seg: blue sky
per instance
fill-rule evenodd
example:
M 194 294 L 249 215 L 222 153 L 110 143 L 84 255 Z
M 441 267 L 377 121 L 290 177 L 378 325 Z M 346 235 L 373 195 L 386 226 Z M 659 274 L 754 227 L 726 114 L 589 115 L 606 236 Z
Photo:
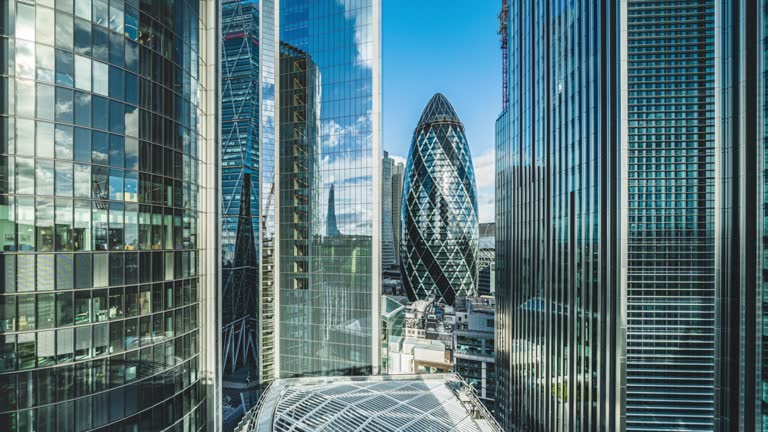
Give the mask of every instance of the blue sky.
M 434 93 L 441 92 L 449 99 L 463 122 L 472 154 L 478 185 L 478 198 L 480 222 L 493 221 L 494 135 L 495 120 L 501 109 L 501 53 L 497 31 L 500 0 L 383 0 L 382 4 L 383 110 L 383 147 L 393 155 L 407 157 L 413 130 L 426 103 Z

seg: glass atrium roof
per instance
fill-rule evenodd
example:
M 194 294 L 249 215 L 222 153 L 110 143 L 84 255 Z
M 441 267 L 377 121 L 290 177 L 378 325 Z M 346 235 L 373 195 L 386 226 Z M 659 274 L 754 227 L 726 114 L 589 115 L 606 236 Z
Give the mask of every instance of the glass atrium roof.
M 297 431 L 316 432 L 391 431 L 500 432 L 501 430 L 469 386 L 455 374 L 434 374 L 430 375 L 403 375 L 360 377 L 329 377 L 282 379 L 276 380 L 267 390 L 257 406 L 252 409 L 237 428 L 237 432 Z

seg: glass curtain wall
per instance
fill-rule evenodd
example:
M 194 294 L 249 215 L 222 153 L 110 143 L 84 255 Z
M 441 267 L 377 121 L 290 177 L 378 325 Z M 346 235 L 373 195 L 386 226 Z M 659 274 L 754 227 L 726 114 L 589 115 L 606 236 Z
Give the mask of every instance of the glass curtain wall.
M 204 106 L 206 49 L 198 29 L 208 28 L 209 2 L 188 1 L 162 2 L 140 0 L 6 0 L 0 6 L 0 242 L 0 431 L 164 430 L 205 430 L 207 387 L 201 383 L 199 300 L 202 296 L 199 233 L 205 177 L 201 179 L 202 121 L 207 114 Z
M 280 72 L 280 142 L 278 170 L 281 174 L 278 216 L 280 233 L 279 260 L 279 376 L 369 374 L 378 370 L 378 339 L 380 286 L 379 253 L 381 151 L 379 141 L 380 56 L 379 51 L 379 30 L 380 2 L 376 0 L 352 1 L 322 0 L 317 1 L 285 0 L 280 2 L 281 67 Z M 291 182 L 282 179 L 291 172 Z

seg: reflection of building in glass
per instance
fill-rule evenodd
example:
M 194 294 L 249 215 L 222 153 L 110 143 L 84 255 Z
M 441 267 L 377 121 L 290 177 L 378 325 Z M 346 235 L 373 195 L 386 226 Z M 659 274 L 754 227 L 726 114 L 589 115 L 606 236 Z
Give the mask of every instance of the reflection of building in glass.
M 280 2 L 280 40 L 285 43 L 281 60 L 281 103 L 290 103 L 290 107 L 307 106 L 305 110 L 281 107 L 280 121 L 281 187 L 279 198 L 280 226 L 280 278 L 278 295 L 279 359 L 277 370 L 280 377 L 335 374 L 369 374 L 378 370 L 380 348 L 378 339 L 380 288 L 380 248 L 376 246 L 379 208 L 380 60 L 379 38 L 380 2 L 376 0 L 341 2 L 334 0 L 285 0 Z M 294 126 L 312 121 L 312 126 L 305 126 L 310 154 L 302 166 L 294 169 L 285 156 L 292 153 Z M 288 57 L 303 56 L 314 64 L 311 77 L 294 67 Z M 283 171 L 308 169 L 311 175 L 295 175 L 290 185 L 283 180 Z M 296 192 L 304 193 L 306 213 L 298 212 L 294 205 Z M 322 168 L 322 177 L 308 168 L 315 163 Z M 325 223 L 325 230 L 319 229 L 318 218 Z M 285 46 L 298 55 L 289 54 Z
M 483 223 L 479 225 L 478 256 L 478 295 L 492 295 L 495 290 L 495 223 Z
M 336 213 L 335 197 L 334 188 L 334 184 L 332 183 L 329 190 L 328 195 L 327 209 L 326 226 L 326 237 L 336 237 L 342 235 L 338 228 Z
M 414 133 L 405 174 L 404 198 L 402 209 L 401 247 L 400 251 L 402 276 L 406 292 L 411 300 L 435 297 L 440 301 L 452 305 L 456 297 L 476 293 L 478 233 L 476 185 L 469 147 L 464 134 L 464 128 L 452 106 L 442 94 L 435 94 L 424 110 Z
M 259 156 L 259 44 L 259 11 L 257 3 L 235 1 L 222 4 L 221 121 L 221 190 L 222 208 L 221 212 L 222 280 L 222 350 L 224 395 L 231 403 L 225 403 L 224 419 L 226 424 L 230 417 L 238 418 L 248 407 L 240 407 L 242 391 L 244 399 L 249 399 L 249 391 L 258 384 L 258 317 L 260 213 L 258 180 L 260 163 Z
M 316 66 L 308 54 L 282 42 L 280 48 L 280 148 L 280 215 L 281 267 L 285 270 L 281 276 L 283 285 L 302 290 L 308 289 L 312 276 L 313 252 L 319 239 L 321 227 L 319 195 L 320 179 L 319 110 L 320 98 L 319 89 L 320 77 Z
M 237 428 L 237 432 L 264 432 L 298 430 L 310 432 L 325 430 L 352 432 L 377 431 L 502 432 L 502 430 L 480 401 L 472 387 L 455 374 L 437 374 L 433 375 L 399 375 L 350 378 L 334 377 L 278 379 L 270 387 L 260 405 L 249 412 L 244 420 Z
M 0 62 L 3 76 L 0 109 L 0 431 L 166 430 L 187 424 L 190 428 L 215 430 L 220 419 L 207 410 L 215 389 L 218 331 L 216 308 L 216 220 L 217 112 L 215 63 L 216 1 L 145 2 L 75 1 L 49 2 L 0 1 Z
M 226 0 L 222 6 L 221 118 L 222 140 L 221 148 L 222 246 L 222 337 L 225 409 L 225 428 L 230 429 L 230 423 L 243 413 L 240 403 L 252 404 L 259 385 L 272 379 L 274 366 L 274 278 L 273 273 L 274 233 L 274 147 L 275 13 L 273 0 L 257 2 L 238 0 Z

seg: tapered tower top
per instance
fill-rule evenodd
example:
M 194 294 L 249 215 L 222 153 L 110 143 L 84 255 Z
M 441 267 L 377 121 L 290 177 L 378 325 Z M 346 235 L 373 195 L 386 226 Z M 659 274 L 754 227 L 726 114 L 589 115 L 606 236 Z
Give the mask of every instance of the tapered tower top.
M 439 122 L 454 123 L 461 124 L 461 123 L 453 107 L 444 95 L 440 93 L 436 93 L 430 100 L 424 110 L 419 121 L 418 127 Z

